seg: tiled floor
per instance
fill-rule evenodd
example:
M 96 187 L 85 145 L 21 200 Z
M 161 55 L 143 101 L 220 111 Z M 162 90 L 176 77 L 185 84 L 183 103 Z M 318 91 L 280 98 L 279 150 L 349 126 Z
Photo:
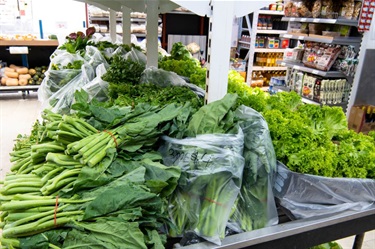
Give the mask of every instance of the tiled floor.
M 41 106 L 40 102 L 37 99 L 36 93 L 32 93 L 24 100 L 20 93 L 14 94 L 10 94 L 0 93 L 0 161 L 1 165 L 0 172 L 0 180 L 4 178 L 5 173 L 9 171 L 10 164 L 9 161 L 9 153 L 13 149 L 14 140 L 18 134 L 29 134 L 32 126 L 35 121 L 40 118 Z M 366 233 L 363 244 L 362 249 L 375 249 L 375 231 L 373 231 Z M 349 237 L 338 241 L 341 246 L 345 249 L 352 249 L 354 237 Z

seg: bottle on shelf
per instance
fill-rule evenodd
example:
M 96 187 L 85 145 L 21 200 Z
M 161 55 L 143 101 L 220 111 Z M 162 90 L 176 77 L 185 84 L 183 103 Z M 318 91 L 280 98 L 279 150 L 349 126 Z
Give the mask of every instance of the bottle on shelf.
M 272 59 L 273 53 L 267 53 L 266 67 L 271 67 L 272 65 Z

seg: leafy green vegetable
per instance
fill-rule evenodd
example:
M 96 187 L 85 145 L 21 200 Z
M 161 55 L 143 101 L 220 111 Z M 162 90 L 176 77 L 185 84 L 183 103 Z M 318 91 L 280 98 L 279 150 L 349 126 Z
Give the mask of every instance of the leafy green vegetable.
M 236 94 L 227 94 L 220 101 L 216 101 L 204 106 L 197 111 L 192 117 L 188 126 L 186 133 L 186 137 L 194 137 L 199 134 L 204 134 L 227 133 L 233 126 L 233 111 L 236 104 L 237 96 Z
M 103 80 L 115 85 L 122 84 L 132 84 L 130 85 L 138 84 L 140 79 L 141 75 L 145 68 L 145 66 L 141 64 L 130 59 L 126 59 L 119 55 L 114 55 L 113 59 L 109 69 L 107 71 L 102 77 Z M 116 99 L 116 93 L 112 91 L 110 86 L 109 91 L 110 97 Z
M 171 50 L 171 58 L 172 58 L 176 60 L 187 60 L 192 58 L 192 56 L 190 52 L 188 50 L 185 45 L 184 45 L 180 42 L 176 42 L 178 43 L 174 43 Z

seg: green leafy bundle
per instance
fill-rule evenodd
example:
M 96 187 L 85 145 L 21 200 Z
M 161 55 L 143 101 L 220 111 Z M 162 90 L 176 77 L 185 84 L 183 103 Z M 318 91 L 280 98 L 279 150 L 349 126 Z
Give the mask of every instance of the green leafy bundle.
M 86 29 L 86 33 L 79 31 L 78 32 L 69 34 L 66 38 L 68 40 L 63 44 L 58 48 L 62 50 L 66 50 L 70 53 L 74 54 L 78 52 L 79 53 L 83 52 L 89 40 L 96 31 L 94 27 L 90 27 Z
M 374 178 L 375 159 L 375 145 L 374 140 L 369 136 L 362 134 L 358 134 L 348 129 L 346 118 L 341 108 L 334 107 L 303 104 L 298 94 L 291 92 L 281 92 L 266 99 L 266 104 L 261 112 L 266 120 L 268 124 L 276 154 L 278 160 L 285 164 L 291 170 L 297 172 L 332 177 L 370 178 Z
M 170 201 L 170 213 L 172 221 L 176 228 L 169 231 L 172 236 L 181 235 L 187 231 L 193 230 L 200 236 L 215 243 L 220 243 L 220 238 L 224 237 L 226 225 L 230 214 L 231 208 L 239 192 L 244 161 L 242 156 L 243 138 L 242 133 L 237 134 L 239 128 L 234 121 L 234 114 L 237 96 L 233 94 L 227 94 L 224 98 L 204 106 L 194 113 L 187 124 L 185 133 L 182 137 L 186 139 L 177 139 L 165 138 L 165 142 L 161 149 L 164 161 L 168 165 L 177 164 L 182 170 L 182 176 L 179 180 L 179 184 Z
M 206 69 L 202 68 L 198 60 L 192 57 L 191 53 L 187 49 L 181 42 L 178 42 L 173 44 L 170 56 L 166 56 L 161 59 L 158 64 L 159 68 L 177 73 L 178 75 L 187 77 L 191 83 L 195 84 L 205 90 L 206 73 Z
M 169 197 L 173 192 L 180 176 L 180 169 L 176 167 L 167 167 L 160 163 L 162 157 L 150 147 L 159 135 L 170 127 L 167 123 L 179 113 L 180 109 L 171 105 L 167 109 L 150 106 L 146 104 L 137 105 L 134 109 L 127 107 L 113 107 L 107 108 L 101 105 L 91 105 L 87 100 L 87 95 L 77 92 L 76 116 L 59 115 L 47 110 L 43 114 L 43 123 L 34 127 L 32 134 L 28 141 L 20 140 L 12 153 L 12 173 L 8 174 L 1 189 L 0 202 L 1 218 L 3 231 L 1 241 L 2 245 L 14 248 L 22 248 L 38 245 L 42 248 L 72 248 L 78 246 L 117 248 L 163 248 L 167 237 L 160 233 L 163 225 L 168 224 L 168 218 L 166 204 Z M 97 122 L 92 122 L 99 127 L 108 129 L 116 127 L 127 143 L 116 148 L 105 148 L 103 157 L 92 167 L 82 163 L 83 154 L 76 157 L 65 153 L 72 145 L 94 135 L 101 136 L 97 129 L 78 116 L 89 118 L 94 116 Z M 87 148 L 86 152 L 91 151 L 97 157 L 95 145 Z M 107 137 L 114 142 L 114 138 L 106 133 Z M 149 145 L 149 147 L 141 146 L 138 142 Z

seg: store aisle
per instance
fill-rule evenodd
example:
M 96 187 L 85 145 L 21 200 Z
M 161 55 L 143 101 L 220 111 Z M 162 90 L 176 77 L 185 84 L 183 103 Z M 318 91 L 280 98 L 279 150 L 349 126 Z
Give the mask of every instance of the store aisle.
M 9 172 L 10 165 L 9 158 L 9 152 L 11 152 L 14 144 L 14 140 L 18 134 L 29 134 L 32 126 L 35 121 L 40 118 L 41 104 L 37 99 L 37 93 L 31 93 L 24 101 L 19 93 L 17 94 L 0 94 L 0 161 L 1 165 L 0 174 L 0 180 L 2 180 L 7 172 Z M 375 230 L 370 232 L 366 233 L 362 248 L 363 249 L 375 249 Z M 342 245 L 343 249 L 351 249 L 354 241 L 354 236 L 337 241 Z
M 0 93 L 0 161 L 1 165 L 0 172 L 0 180 L 4 179 L 6 172 L 9 172 L 10 167 L 9 154 L 12 150 L 14 144 L 14 140 L 18 134 L 29 134 L 34 123 L 40 117 L 41 105 L 37 98 L 37 94 L 32 92 L 24 100 L 20 93 Z

